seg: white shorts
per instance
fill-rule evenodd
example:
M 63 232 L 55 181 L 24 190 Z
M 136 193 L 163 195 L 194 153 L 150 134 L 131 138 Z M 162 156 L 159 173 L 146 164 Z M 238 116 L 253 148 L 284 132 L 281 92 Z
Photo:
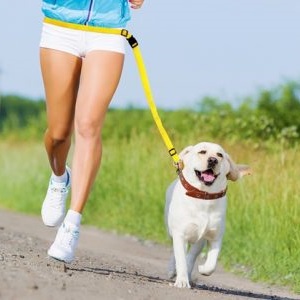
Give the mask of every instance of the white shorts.
M 113 34 L 99 33 L 83 31 L 75 29 L 71 29 L 58 26 L 50 24 L 44 23 L 43 26 L 40 44 L 40 47 L 53 49 L 63 51 L 74 55 L 78 57 L 85 57 L 88 52 L 95 50 L 113 51 L 114 52 L 125 53 L 125 44 L 126 40 L 125 37 Z

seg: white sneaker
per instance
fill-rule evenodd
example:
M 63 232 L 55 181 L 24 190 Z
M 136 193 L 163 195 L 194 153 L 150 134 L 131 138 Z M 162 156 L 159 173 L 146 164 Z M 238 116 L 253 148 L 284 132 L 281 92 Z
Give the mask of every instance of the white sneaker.
M 71 263 L 73 261 L 76 248 L 78 243 L 79 235 L 79 227 L 71 223 L 64 221 L 60 227 L 58 231 L 54 242 L 51 246 L 48 251 L 48 255 L 58 260 L 63 261 L 67 263 Z
M 46 196 L 43 203 L 41 211 L 42 219 L 45 225 L 53 227 L 61 225 L 62 222 L 65 216 L 66 206 L 66 201 L 71 184 L 71 171 L 69 167 L 66 167 L 67 172 L 68 176 L 68 181 L 65 183 L 60 183 L 56 182 L 50 178 L 50 180 Z

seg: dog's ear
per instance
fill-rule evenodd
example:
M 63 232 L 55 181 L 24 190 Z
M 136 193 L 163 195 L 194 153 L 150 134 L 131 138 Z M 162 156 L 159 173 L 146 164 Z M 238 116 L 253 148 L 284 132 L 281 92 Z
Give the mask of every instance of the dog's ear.
M 228 160 L 230 167 L 229 173 L 227 175 L 227 179 L 230 180 L 235 181 L 242 177 L 246 175 L 251 175 L 252 173 L 251 169 L 250 167 L 246 165 L 236 164 L 227 153 L 226 155 L 226 159 Z
M 179 158 L 180 158 L 178 162 L 179 163 L 174 163 L 174 165 L 177 169 L 177 171 L 179 171 L 183 170 L 184 167 L 183 158 L 186 154 L 190 152 L 193 147 L 194 146 L 189 146 L 185 148 L 179 153 Z
M 182 160 L 184 156 L 192 150 L 193 146 L 189 145 L 191 146 L 188 146 L 182 150 L 179 154 L 180 159 Z

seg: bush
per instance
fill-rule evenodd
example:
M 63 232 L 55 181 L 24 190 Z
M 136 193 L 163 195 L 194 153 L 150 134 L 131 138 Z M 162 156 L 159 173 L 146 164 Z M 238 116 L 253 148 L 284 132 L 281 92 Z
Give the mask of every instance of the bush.
M 260 90 L 256 98 L 246 97 L 239 107 L 234 108 L 228 103 L 223 102 L 218 99 L 210 97 L 203 98 L 193 110 L 159 111 L 160 116 L 165 127 L 171 138 L 179 137 L 183 139 L 187 132 L 192 130 L 201 140 L 207 136 L 218 139 L 226 137 L 226 140 L 236 141 L 241 140 L 245 141 L 252 140 L 258 145 L 276 140 L 287 146 L 298 144 L 300 134 L 300 103 L 299 99 L 300 91 L 300 85 L 293 82 L 288 82 L 270 90 Z M 3 96 L 0 108 L 0 136 L 14 136 L 20 138 L 41 138 L 46 126 L 45 101 L 32 101 L 16 96 Z M 149 110 L 129 108 L 127 109 L 110 109 L 107 116 L 103 132 L 103 138 L 124 138 L 129 140 L 132 134 L 142 133 L 147 134 L 156 129 Z

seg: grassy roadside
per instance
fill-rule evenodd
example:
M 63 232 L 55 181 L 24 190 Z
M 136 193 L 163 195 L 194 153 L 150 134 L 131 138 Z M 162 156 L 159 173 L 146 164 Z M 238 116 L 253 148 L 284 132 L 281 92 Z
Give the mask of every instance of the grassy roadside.
M 275 145 L 273 151 L 255 150 L 250 146 L 238 144 L 222 144 L 237 162 L 250 164 L 254 171 L 253 175 L 235 183 L 230 183 L 227 222 L 227 229 L 221 254 L 221 260 L 227 268 L 253 279 L 292 286 L 293 290 L 300 293 L 300 272 L 299 268 L 300 228 L 300 188 L 298 184 L 298 170 L 295 164 L 300 158 L 299 148 L 284 150 Z M 168 243 L 163 220 L 164 194 L 166 187 L 176 176 L 170 160 L 158 135 L 151 137 L 147 133 L 133 134 L 129 137 L 121 139 L 117 136 L 107 138 L 105 142 L 102 167 L 95 184 L 84 215 L 83 223 L 95 225 L 108 230 L 116 230 L 122 233 L 128 233 L 144 238 L 164 243 Z M 11 142 L 2 140 L 0 144 L 0 206 L 14 210 L 35 214 L 39 214 L 42 201 L 48 184 L 49 172 L 46 156 L 41 142 Z M 181 141 L 174 141 L 179 149 L 191 143 L 196 143 L 195 137 L 185 136 Z

